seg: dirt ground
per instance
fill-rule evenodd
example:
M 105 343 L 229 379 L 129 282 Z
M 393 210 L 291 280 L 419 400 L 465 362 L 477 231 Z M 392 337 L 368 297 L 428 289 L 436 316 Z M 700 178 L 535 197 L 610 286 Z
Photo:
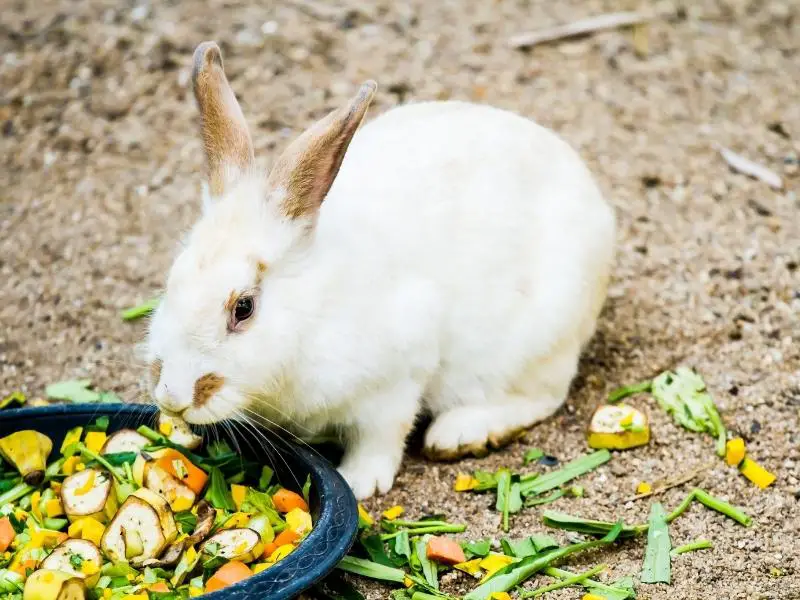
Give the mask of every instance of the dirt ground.
M 520 465 L 525 448 L 537 446 L 565 461 L 585 452 L 584 429 L 593 409 L 609 390 L 679 364 L 695 366 L 704 375 L 730 429 L 746 437 L 751 455 L 779 476 L 775 485 L 762 492 L 714 457 L 712 440 L 677 429 L 646 396 L 633 401 L 651 415 L 655 440 L 646 448 L 617 454 L 611 462 L 583 479 L 585 498 L 559 501 L 552 508 L 598 518 L 644 521 L 649 502 L 626 502 L 640 480 L 652 481 L 714 462 L 694 483 L 746 509 L 756 521 L 749 530 L 697 506 L 672 525 L 673 544 L 682 544 L 701 536 L 713 540 L 715 548 L 674 559 L 673 585 L 638 586 L 640 599 L 800 599 L 800 317 L 800 201 L 797 194 L 800 133 L 800 2 L 772 0 L 561 1 L 292 1 L 120 2 L 108 0 L 2 1 L 0 13 L 0 292 L 0 395 L 19 388 L 36 397 L 50 381 L 84 376 L 132 401 L 141 397 L 143 372 L 132 351 L 146 324 L 121 322 L 119 310 L 157 294 L 181 234 L 198 216 L 201 148 L 189 78 L 191 52 L 202 39 L 218 40 L 265 166 L 304 127 L 349 96 L 363 78 L 375 78 L 380 86 L 372 116 L 402 102 L 436 98 L 474 99 L 513 109 L 557 130 L 580 150 L 619 212 L 620 232 L 615 278 L 601 323 L 566 405 L 554 418 L 530 430 L 524 441 L 484 459 L 451 464 L 427 464 L 413 449 L 391 495 L 368 503 L 372 511 L 402 503 L 411 517 L 436 512 L 468 525 L 467 537 L 500 536 L 489 496 L 456 494 L 450 490 L 456 472 Z M 647 55 L 636 54 L 631 30 L 618 30 L 521 51 L 508 47 L 510 35 L 609 11 L 646 7 L 659 17 L 649 28 Z M 644 546 L 641 540 L 570 560 L 570 569 L 607 562 L 606 580 L 639 572 Z M 713 147 L 716 142 L 772 168 L 784 178 L 784 192 L 730 171 Z M 512 520 L 512 536 L 543 530 L 538 509 L 529 509 Z M 387 588 L 358 582 L 370 598 L 387 598 Z M 685 486 L 662 495 L 672 508 L 689 489 Z M 579 598 L 575 588 L 551 594 L 552 598 Z M 450 582 L 454 591 L 465 589 L 463 579 Z

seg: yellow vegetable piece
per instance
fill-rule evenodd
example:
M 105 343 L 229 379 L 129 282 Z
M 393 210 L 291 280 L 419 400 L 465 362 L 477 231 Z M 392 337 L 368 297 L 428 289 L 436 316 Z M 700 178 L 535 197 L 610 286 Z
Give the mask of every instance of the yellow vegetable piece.
M 409 588 L 413 586 L 415 582 L 406 576 L 403 580 L 403 583 L 406 588 Z
M 493 592 L 490 597 L 491 600 L 512 600 L 510 595 L 506 592 Z
M 44 479 L 47 460 L 52 450 L 52 441 L 45 435 L 33 430 L 25 430 L 13 433 L 0 439 L 0 455 L 18 470 L 26 484 L 34 486 L 40 485 Z
M 746 454 L 745 441 L 741 438 L 735 438 L 727 441 L 726 446 L 726 461 L 729 466 L 738 466 L 744 459 Z
M 238 512 L 232 515 L 223 525 L 223 529 L 240 528 L 246 527 L 250 519 L 250 515 L 246 513 Z
M 255 575 L 263 571 L 271 566 L 273 566 L 268 563 L 258 563 L 254 565 L 253 565 L 251 569 Z
M 122 600 L 149 600 L 149 597 L 147 593 L 143 593 L 139 594 L 129 595 L 123 596 Z
M 189 594 L 191 598 L 197 597 L 203 595 L 204 591 L 202 588 L 198 588 L 190 585 L 189 590 Z
M 75 473 L 77 464 L 81 463 L 80 462 L 80 458 L 77 456 L 72 456 L 64 460 L 62 467 L 62 472 L 67 475 L 71 475 Z
M 103 598 L 106 599 L 110 599 L 112 595 L 112 590 L 109 588 L 104 588 L 103 591 Z
M 159 432 L 166 436 L 170 436 L 172 434 L 174 427 L 172 423 L 166 420 L 160 420 L 158 428 L 159 428 Z
M 480 561 L 479 566 L 485 571 L 485 575 L 481 581 L 482 582 L 487 580 L 492 575 L 499 570 L 516 561 L 516 559 L 505 555 L 492 553 Z
M 77 520 L 70 525 L 68 531 L 68 537 L 90 541 L 100 547 L 100 542 L 105 529 L 104 525 L 92 517 L 84 517 Z
M 643 481 L 638 484 L 636 491 L 637 494 L 648 494 L 653 491 L 652 490 L 652 486 L 648 483 Z
M 86 465 L 82 462 L 78 462 L 75 467 L 75 470 L 79 472 L 84 470 L 86 469 Z
M 30 530 L 30 539 L 29 546 L 32 548 L 52 548 L 59 544 L 65 539 L 65 535 L 61 532 L 49 529 L 41 528 L 35 525 L 33 525 Z
M 620 404 L 616 405 L 602 405 L 595 412 L 590 423 L 587 439 L 589 447 L 597 449 L 625 449 L 648 444 L 650 439 L 650 428 L 646 415 L 634 408 L 626 405 Z
M 581 600 L 605 600 L 603 596 L 599 596 L 594 594 L 588 593 L 588 594 L 583 595 Z
M 52 518 L 60 516 L 65 514 L 62 503 L 61 503 L 60 499 L 57 498 L 46 501 L 45 506 L 45 510 L 47 517 Z
M 193 503 L 191 499 L 184 496 L 179 496 L 172 502 L 172 510 L 175 512 L 179 512 L 186 511 L 192 508 Z
M 762 489 L 764 489 L 772 484 L 776 480 L 776 476 L 762 467 L 757 463 L 749 458 L 745 458 L 739 467 L 742 474 L 752 482 Z
M 91 431 L 86 434 L 84 443 L 88 449 L 96 453 L 100 452 L 108 437 L 105 432 L 97 431 Z
M 82 496 L 88 494 L 93 488 L 95 483 L 96 477 L 96 471 L 92 470 L 86 480 L 83 486 L 75 489 L 75 496 Z
M 475 577 L 477 577 L 482 571 L 480 565 L 482 558 L 476 558 L 471 560 L 453 565 L 453 568 L 459 570 Z
M 300 535 L 304 534 L 312 529 L 312 520 L 310 514 L 300 508 L 295 508 L 285 515 L 286 522 L 289 529 Z
M 374 524 L 374 520 L 365 508 L 360 504 L 358 504 L 358 510 L 359 516 L 364 525 L 368 527 L 372 526 Z
M 99 567 L 94 561 L 88 560 L 84 560 L 81 565 L 81 573 L 88 575 L 93 575 L 99 572 Z
M 37 521 L 42 522 L 42 516 L 40 504 L 41 498 L 41 494 L 37 489 L 31 496 L 31 513 L 33 514 Z
M 269 556 L 268 561 L 272 563 L 276 563 L 283 559 L 287 556 L 294 550 L 294 546 L 291 544 L 285 544 L 280 546 Z
M 80 442 L 83 432 L 83 427 L 79 426 L 69 430 L 65 436 L 61 446 L 60 451 L 63 454 L 68 447 L 75 443 Z
M 382 513 L 383 517 L 387 520 L 394 520 L 401 516 L 404 512 L 404 507 L 397 505 L 399 506 L 394 506 L 388 509 Z
M 185 555 L 188 562 L 191 563 L 195 561 L 197 557 L 197 552 L 193 545 L 191 546 L 185 551 Z
M 244 502 L 247 492 L 247 486 L 232 484 L 231 489 L 232 497 L 237 510 L 239 510 Z
M 456 478 L 454 485 L 454 491 L 459 492 L 467 491 L 472 490 L 477 486 L 478 482 L 475 478 L 468 474 L 459 473 Z
M 60 494 L 62 486 L 63 485 L 59 482 L 54 480 L 50 482 L 50 487 L 53 491 L 54 493 L 59 494 Z

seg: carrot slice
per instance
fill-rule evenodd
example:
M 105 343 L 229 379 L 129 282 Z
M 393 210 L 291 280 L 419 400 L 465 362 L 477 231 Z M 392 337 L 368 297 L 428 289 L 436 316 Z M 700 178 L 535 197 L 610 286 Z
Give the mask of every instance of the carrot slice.
M 8 517 L 3 517 L 0 521 L 0 552 L 5 552 L 10 546 L 16 536 L 16 533 Z
M 285 489 L 280 489 L 272 497 L 275 507 L 280 513 L 287 513 L 296 508 L 300 508 L 308 513 L 308 506 L 302 496 L 292 491 Z
M 167 448 L 160 452 L 157 459 L 156 464 L 190 488 L 195 494 L 200 494 L 205 486 L 208 478 L 207 474 L 201 469 L 196 466 L 185 456 L 180 452 L 171 448 Z
M 453 540 L 445 537 L 432 537 L 429 541 L 426 550 L 427 558 L 439 563 L 452 565 L 461 563 L 466 561 L 465 555 L 460 545 Z
M 206 583 L 206 592 L 213 592 L 243 580 L 249 577 L 253 574 L 249 567 L 245 564 L 239 561 L 231 561 L 220 567 Z
M 278 534 L 272 542 L 265 545 L 263 557 L 268 558 L 278 547 L 289 544 L 292 544 L 300 539 L 300 535 L 292 530 L 286 529 Z
M 168 593 L 169 589 L 165 582 L 159 581 L 149 587 L 149 591 L 160 593 Z

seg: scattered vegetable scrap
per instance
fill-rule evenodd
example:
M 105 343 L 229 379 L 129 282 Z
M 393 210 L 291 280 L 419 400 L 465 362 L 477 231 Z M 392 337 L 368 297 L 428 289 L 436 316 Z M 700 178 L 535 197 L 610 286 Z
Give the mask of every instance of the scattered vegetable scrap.
M 227 587 L 270 567 L 290 554 L 314 527 L 305 497 L 272 482 L 272 470 L 243 458 L 224 442 L 216 442 L 199 455 L 177 441 L 197 442 L 184 422 L 163 428 L 163 418 L 157 431 L 145 426 L 108 433 L 109 419 L 105 417 L 66 433 L 57 457 L 52 458 L 53 442 L 35 430 L 18 431 L 0 439 L 0 453 L 6 463 L 0 464 L 0 590 L 6 600 L 183 600 Z M 88 381 L 58 383 L 51 395 L 70 396 L 102 393 L 90 391 Z
M 71 380 L 55 383 L 47 386 L 45 392 L 47 397 L 52 400 L 58 400 L 76 403 L 119 403 L 123 401 L 114 393 L 106 391 L 96 391 L 91 389 L 92 383 L 90 379 L 83 379 L 81 380 Z
M 647 417 L 641 412 L 634 408 L 619 404 L 617 405 L 601 405 L 594 413 L 589 427 L 588 444 L 591 448 L 626 449 L 647 444 L 650 439 L 650 429 Z
M 14 408 L 23 406 L 27 403 L 27 398 L 23 392 L 19 391 L 15 391 L 0 399 L 0 410 L 8 408 Z
M 160 301 L 160 298 L 153 298 L 137 306 L 122 311 L 121 318 L 125 321 L 135 320 L 146 316 L 155 310 Z
M 720 457 L 724 457 L 728 465 L 738 467 L 742 475 L 758 486 L 763 489 L 771 485 L 776 479 L 774 475 L 747 456 L 744 439 L 738 438 L 728 439 L 728 433 L 712 399 L 701 376 L 689 368 L 680 367 L 673 371 L 665 371 L 652 380 L 614 390 L 609 396 L 609 402 L 618 402 L 624 398 L 637 393 L 650 392 L 660 405 L 678 424 L 691 431 L 712 434 L 716 439 L 716 452 Z M 590 427 L 589 446 L 598 447 L 597 443 L 595 419 L 598 413 L 612 407 L 604 406 L 598 409 Z M 655 492 L 637 492 L 643 497 Z

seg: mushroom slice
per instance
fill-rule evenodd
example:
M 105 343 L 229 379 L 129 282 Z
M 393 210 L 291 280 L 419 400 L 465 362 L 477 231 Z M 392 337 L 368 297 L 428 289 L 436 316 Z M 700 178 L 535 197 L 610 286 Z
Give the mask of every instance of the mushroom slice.
M 101 542 L 102 551 L 114 562 L 121 561 L 139 565 L 150 559 L 157 558 L 167 546 L 174 541 L 177 535 L 177 529 L 172 512 L 166 500 L 154 492 L 145 488 L 141 488 L 129 496 L 106 529 Z
M 23 594 L 23 600 L 84 600 L 86 595 L 86 588 L 82 579 L 74 576 L 70 573 L 54 570 L 40 569 L 31 574 L 26 581 Z
M 186 511 L 191 509 L 196 499 L 196 495 L 191 489 L 158 465 L 152 464 L 145 470 L 145 487 L 162 496 L 169 504 L 171 509 L 176 512 Z
M 63 482 L 61 492 L 62 505 L 65 513 L 71 522 L 80 518 L 90 516 L 102 523 L 107 523 L 116 511 L 118 505 L 116 496 L 113 492 L 113 483 L 111 475 L 107 472 L 96 469 L 85 469 L 66 478 Z
M 197 505 L 197 522 L 193 532 L 190 536 L 172 543 L 159 559 L 151 559 L 143 563 L 143 566 L 152 567 L 168 568 L 174 566 L 180 562 L 187 563 L 192 561 L 196 562 L 195 558 L 183 556 L 184 551 L 203 541 L 209 534 L 214 524 L 216 516 L 216 510 L 205 500 L 201 500 Z M 195 556 L 198 554 L 192 550 Z
M 158 426 L 159 432 L 166 436 L 171 442 L 189 449 L 196 449 L 202 444 L 202 437 L 194 433 L 188 423 L 179 417 L 160 413 L 158 419 Z
M 259 533 L 252 529 L 246 528 L 235 528 L 221 531 L 212 536 L 201 546 L 201 550 L 207 554 L 218 556 L 234 561 L 238 561 L 246 563 L 254 560 L 262 554 L 264 547 Z
M 113 454 L 127 452 L 138 452 L 151 443 L 146 437 L 131 429 L 122 429 L 109 436 L 101 450 L 101 454 Z
M 52 553 L 41 562 L 40 568 L 49 570 L 60 571 L 84 579 L 99 572 L 102 561 L 102 557 L 100 551 L 95 544 L 90 541 L 81 539 L 68 539 L 54 549 Z M 86 564 L 91 562 L 92 566 Z

